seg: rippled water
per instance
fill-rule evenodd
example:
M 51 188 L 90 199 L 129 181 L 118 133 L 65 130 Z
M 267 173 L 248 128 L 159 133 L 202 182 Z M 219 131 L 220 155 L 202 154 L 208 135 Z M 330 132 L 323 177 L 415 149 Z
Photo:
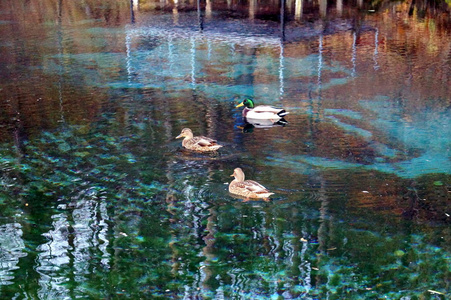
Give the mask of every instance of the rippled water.
M 451 269 L 450 247 L 451 135 L 450 85 L 451 57 L 449 6 L 445 3 L 362 3 L 287 1 L 281 9 L 278 3 L 202 2 L 102 1 L 5 1 L 0 4 L 0 186 L 0 294 L 2 299 L 446 299 L 450 295 Z M 269 201 L 245 201 L 228 193 L 228 185 L 235 167 L 241 167 L 249 179 L 256 180 L 275 193 Z M 287 125 L 244 121 L 237 103 L 250 96 L 258 103 L 279 106 L 290 112 L 286 117 Z M 218 153 L 202 154 L 185 151 L 176 136 L 187 126 L 196 134 L 218 139 L 224 146 Z

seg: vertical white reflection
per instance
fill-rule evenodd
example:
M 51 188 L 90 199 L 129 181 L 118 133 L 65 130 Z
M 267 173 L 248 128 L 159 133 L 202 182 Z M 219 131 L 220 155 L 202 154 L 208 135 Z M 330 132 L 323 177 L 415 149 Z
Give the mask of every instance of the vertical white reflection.
M 351 61 L 352 63 L 352 74 L 351 72 L 352 77 L 355 77 L 356 69 L 356 43 L 357 35 L 355 31 L 353 33 L 352 53 Z
M 139 0 L 132 0 L 132 6 L 134 11 L 137 11 L 139 7 Z
M 64 123 L 65 123 L 64 111 L 63 98 L 63 72 L 64 74 L 63 63 L 64 59 L 63 54 L 64 53 L 63 46 L 63 40 L 62 17 L 62 1 L 60 0 L 58 3 L 58 29 L 57 33 L 58 39 L 58 48 L 59 64 L 58 73 L 59 77 L 58 84 L 59 102 L 60 106 L 60 118 L 59 122 Z
M 0 226 L 0 286 L 13 284 L 14 278 L 13 274 L 13 270 L 18 269 L 19 259 L 27 255 L 25 251 L 25 245 L 22 237 L 23 235 L 22 227 L 20 223 L 9 223 Z M 17 279 L 21 280 L 20 278 Z
M 250 20 L 254 20 L 255 19 L 255 15 L 257 6 L 257 0 L 250 0 L 249 3 L 249 18 Z
M 284 46 L 282 41 L 281 40 L 279 45 L 280 47 L 279 66 L 279 81 L 280 89 L 279 87 L 280 99 L 284 98 L 283 97 L 284 91 Z
M 173 37 L 171 36 L 169 36 L 167 40 L 168 42 L 168 59 L 169 71 L 171 71 L 174 63 L 174 53 L 173 49 L 174 49 L 173 41 Z
M 340 16 L 342 15 L 343 9 L 343 0 L 337 0 L 336 5 L 337 15 Z
M 373 57 L 374 63 L 374 70 L 378 70 L 379 69 L 378 60 L 378 28 L 376 28 L 375 35 L 375 45 Z
M 192 88 L 194 89 L 196 85 L 195 70 L 195 60 L 196 56 L 195 39 L 192 35 L 190 39 L 191 43 L 191 78 Z
M 106 207 L 104 203 L 98 201 L 98 191 L 94 189 L 86 189 L 80 196 L 78 201 L 79 205 L 72 211 L 73 229 L 73 249 L 71 252 L 74 261 L 73 264 L 76 274 L 78 285 L 88 280 L 90 265 L 92 265 L 92 253 L 101 248 L 103 266 L 108 268 L 109 264 L 109 254 L 106 250 L 107 245 L 100 245 L 100 240 L 107 241 L 106 233 L 107 235 L 108 226 L 105 221 L 108 217 Z
M 300 277 L 302 278 L 304 285 L 303 285 L 308 293 L 311 288 L 312 288 L 311 279 L 311 263 L 306 259 L 306 255 L 308 248 L 308 242 L 306 242 L 308 241 L 302 242 L 302 247 L 300 251 L 300 259 L 301 263 L 299 267 L 300 271 Z M 303 229 L 303 235 L 307 237 L 307 231 L 306 233 Z
M 100 214 L 98 238 L 102 242 L 97 245 L 99 245 L 99 249 L 102 253 L 101 258 L 101 263 L 104 268 L 109 269 L 110 267 L 110 254 L 107 249 L 109 245 L 108 233 L 109 227 L 107 222 L 105 221 L 109 219 L 109 218 L 106 201 L 101 201 L 99 205 L 99 212 Z
M 294 262 L 294 255 L 296 254 L 294 250 L 295 250 L 294 246 L 291 240 L 287 239 L 283 242 L 282 248 L 285 253 L 286 260 L 287 262 L 287 266 L 292 267 Z
M 130 28 L 126 28 L 126 37 L 125 41 L 126 49 L 126 65 L 128 81 L 130 83 L 132 79 L 132 75 L 131 58 L 131 46 L 132 34 Z
M 74 294 L 83 294 L 82 286 L 89 280 L 90 269 L 100 266 L 106 269 L 110 268 L 110 255 L 107 249 L 109 244 L 108 237 L 108 225 L 106 221 L 108 217 L 105 201 L 99 202 L 97 190 L 88 188 L 72 198 L 77 207 L 72 210 L 61 204 L 60 209 L 67 209 L 66 211 L 52 216 L 52 229 L 42 235 L 47 238 L 47 242 L 37 247 L 38 254 L 36 270 L 40 276 L 39 281 L 40 288 L 38 292 L 39 299 L 71 299 Z M 70 280 L 74 280 L 76 285 L 66 283 Z M 100 257 L 97 262 L 93 257 Z M 100 196 L 100 201 L 105 200 Z
M 318 55 L 318 66 L 317 71 L 318 75 L 317 79 L 318 87 L 319 89 L 321 85 L 321 81 L 323 62 L 323 37 L 321 34 L 319 38 Z
M 185 289 L 184 293 L 183 300 L 191 300 L 192 298 L 191 299 L 190 287 L 187 285 L 185 285 L 184 288 Z
M 84 282 L 87 278 L 85 277 L 88 273 L 90 261 L 90 253 L 98 244 L 98 240 L 95 238 L 94 231 L 89 227 L 95 224 L 94 223 L 96 213 L 95 210 L 96 203 L 93 201 L 84 201 L 73 211 L 72 216 L 74 225 L 73 228 L 74 231 L 73 236 L 73 249 L 72 253 L 74 262 L 73 263 L 77 278 L 78 283 Z
M 295 20 L 299 20 L 298 21 L 302 18 L 303 12 L 303 0 L 295 0 Z
M 209 62 L 211 60 L 212 48 L 212 44 L 210 39 L 208 39 L 207 42 L 207 58 Z
M 38 254 L 36 272 L 40 275 L 39 282 L 40 288 L 38 292 L 39 299 L 55 299 L 70 298 L 70 291 L 63 283 L 69 279 L 67 272 L 63 271 L 64 267 L 69 265 L 71 260 L 69 252 L 72 248 L 69 242 L 70 234 L 69 229 L 70 225 L 65 214 L 61 213 L 52 216 L 52 223 L 53 229 L 42 235 L 47 238 L 48 242 L 37 247 Z
M 211 0 L 206 0 L 205 13 L 206 18 L 211 19 L 212 15 L 212 5 Z
M 321 17 L 325 17 L 327 14 L 327 0 L 319 0 L 319 8 Z
M 174 25 L 178 25 L 179 23 L 178 5 L 178 0 L 174 0 L 174 6 L 172 11 L 173 19 L 173 23 Z
M 224 287 L 222 282 L 221 280 L 219 287 L 215 290 L 216 294 L 215 295 L 215 299 L 219 300 L 223 300 L 227 298 L 225 298 Z

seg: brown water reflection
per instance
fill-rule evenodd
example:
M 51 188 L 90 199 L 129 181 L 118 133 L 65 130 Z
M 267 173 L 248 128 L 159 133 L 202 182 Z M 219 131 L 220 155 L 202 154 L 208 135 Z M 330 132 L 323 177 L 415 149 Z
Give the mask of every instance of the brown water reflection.
M 401 3 L 287 0 L 282 7 L 278 1 L 200 1 L 198 6 L 196 1 L 8 1 L 0 2 L 0 140 L 4 145 L 0 159 L 2 191 L 1 195 L 0 280 L 2 291 L 12 298 L 26 295 L 33 298 L 122 298 L 170 297 L 255 299 L 257 294 L 288 299 L 310 298 L 377 297 L 429 297 L 428 288 L 444 293 L 449 287 L 450 157 L 450 82 L 451 54 L 449 4 L 422 1 Z M 257 103 L 280 105 L 289 111 L 287 126 L 247 129 L 235 104 L 245 96 L 253 96 Z M 248 175 L 276 192 L 271 203 L 243 203 L 226 193 L 231 169 L 241 166 Z M 173 140 L 183 127 L 219 140 L 226 145 L 219 155 L 207 159 L 179 151 L 180 142 Z M 27 276 L 25 288 L 21 275 Z
M 409 122 L 414 118 L 413 114 L 425 105 L 425 95 L 428 100 L 426 104 L 439 110 L 449 108 L 451 54 L 450 27 L 446 3 L 439 7 L 431 7 L 430 3 L 394 5 L 383 2 L 373 6 L 368 6 L 362 2 L 354 6 L 343 5 L 342 1 L 337 1 L 335 6 L 320 0 L 317 5 L 303 1 L 286 1 L 286 35 L 300 26 L 311 29 L 313 36 L 302 38 L 300 42 L 292 42 L 285 45 L 283 50 L 284 56 L 296 58 L 318 52 L 318 35 L 350 16 L 366 21 L 364 26 L 361 22 L 346 24 L 344 28 L 351 30 L 323 36 L 321 53 L 324 64 L 338 64 L 366 76 L 356 76 L 350 84 L 339 85 L 326 89 L 308 89 L 303 87 L 313 84 L 310 78 L 290 78 L 296 85 L 294 92 L 288 90 L 282 104 L 287 107 L 298 106 L 297 100 L 321 96 L 321 106 L 353 109 L 361 99 L 372 99 L 381 93 L 393 99 L 399 99 L 403 112 L 402 118 Z M 63 79 L 72 80 L 79 74 L 72 74 L 62 66 L 60 78 L 42 73 L 45 55 L 62 55 L 66 53 L 89 53 L 103 51 L 125 53 L 124 37 L 119 35 L 103 35 L 101 44 L 97 35 L 87 39 L 85 31 L 70 29 L 93 26 L 89 24 L 83 25 L 84 20 L 92 20 L 96 27 L 117 27 L 130 23 L 129 1 L 90 1 L 83 4 L 66 1 L 30 1 L 21 5 L 13 1 L 2 2 L 2 36 L 19 38 L 6 41 L 1 48 L 2 63 L 8 68 L 2 68 L 3 119 L 1 136 L 5 139 L 9 134 L 4 130 L 19 127 L 31 130 L 37 126 L 47 128 L 57 125 L 60 118 L 60 97 L 65 99 L 64 108 L 66 117 L 72 121 L 93 120 L 101 110 L 102 102 L 98 97 L 103 93 L 98 93 L 86 84 L 83 91 L 78 86 L 75 90 L 70 84 L 63 85 Z M 278 9 L 276 3 L 260 4 L 255 1 L 247 5 L 231 1 L 214 3 L 207 1 L 203 8 L 208 19 L 208 9 L 215 11 L 228 10 L 241 13 L 242 18 L 263 20 L 266 15 L 277 16 Z M 132 1 L 137 22 L 145 22 L 147 15 L 159 9 L 170 10 L 175 14 L 174 7 L 183 10 L 196 8 L 196 2 L 164 3 L 145 1 Z M 273 80 L 257 70 L 253 76 L 255 83 Z M 209 80 L 215 81 L 215 68 L 205 67 Z M 321 78 L 323 82 L 338 76 L 324 71 Z M 81 104 L 75 99 L 84 99 L 83 109 L 75 109 Z M 316 19 L 318 11 L 325 15 L 326 19 Z M 75 79 L 81 82 L 88 79 L 81 77 Z M 93 70 L 100 67 L 93 62 Z M 58 84 L 41 84 L 49 81 Z M 88 93 L 97 97 L 86 97 Z M 370 13 L 374 8 L 377 13 Z M 277 23 L 269 26 L 278 27 Z M 20 125 L 15 124 L 20 119 Z

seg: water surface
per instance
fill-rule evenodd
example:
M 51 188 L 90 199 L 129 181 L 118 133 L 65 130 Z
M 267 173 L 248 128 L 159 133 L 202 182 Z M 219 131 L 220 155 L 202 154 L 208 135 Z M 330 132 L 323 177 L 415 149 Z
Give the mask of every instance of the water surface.
M 281 8 L 279 3 L 239 2 L 209 2 L 95 1 L 5 1 L 0 4 L 0 173 L 0 296 L 8 299 L 447 299 L 451 280 L 450 244 L 451 136 L 450 84 L 451 56 L 449 9 L 448 4 L 382 2 L 374 5 L 360 3 L 288 1 Z M 290 112 L 284 125 L 246 123 L 236 105 L 245 97 L 253 97 L 257 103 L 279 106 Z M 270 202 L 248 201 L 230 195 L 227 189 L 234 167 L 242 167 L 247 178 L 257 180 L 275 193 Z M 218 140 L 225 145 L 217 154 L 205 155 L 183 151 L 180 140 L 174 140 L 183 127 Z

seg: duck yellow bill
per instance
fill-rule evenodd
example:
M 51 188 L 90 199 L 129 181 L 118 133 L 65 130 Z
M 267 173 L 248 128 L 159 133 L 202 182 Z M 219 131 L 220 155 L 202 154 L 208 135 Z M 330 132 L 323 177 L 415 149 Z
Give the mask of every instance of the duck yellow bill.
M 181 134 L 179 135 L 174 139 L 177 139 L 183 137 L 185 137 Z
M 244 104 L 243 102 L 242 102 L 235 107 L 237 108 L 245 105 Z

